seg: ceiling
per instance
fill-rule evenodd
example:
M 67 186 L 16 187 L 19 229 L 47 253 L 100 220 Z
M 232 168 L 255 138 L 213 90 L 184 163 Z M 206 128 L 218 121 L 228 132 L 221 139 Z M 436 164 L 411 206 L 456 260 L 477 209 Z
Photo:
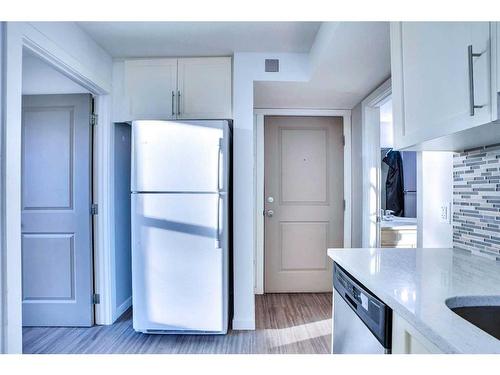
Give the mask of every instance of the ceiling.
M 80 27 L 115 58 L 169 56 L 208 56 L 231 55 L 235 52 L 272 52 L 309 53 L 319 32 L 329 30 L 326 40 L 320 36 L 321 58 L 315 62 L 310 82 L 254 82 L 254 107 L 259 108 L 310 108 L 351 109 L 386 79 L 390 77 L 390 39 L 388 22 L 332 22 L 328 23 L 316 22 L 79 22 Z
M 182 56 L 208 56 L 231 55 L 234 51 L 245 52 L 309 52 L 321 22 L 78 22 L 79 26 L 86 32 L 114 58 L 127 57 Z
M 339 22 L 325 51 L 315 69 L 309 82 L 254 82 L 254 107 L 259 108 L 292 108 L 296 107 L 307 108 L 350 109 L 355 106 L 384 81 L 390 77 L 390 47 L 389 22 Z

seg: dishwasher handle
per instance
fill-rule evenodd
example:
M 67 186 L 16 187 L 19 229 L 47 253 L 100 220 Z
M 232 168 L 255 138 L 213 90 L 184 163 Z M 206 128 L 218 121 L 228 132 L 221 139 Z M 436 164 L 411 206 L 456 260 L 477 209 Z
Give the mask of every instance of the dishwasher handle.
M 354 310 L 357 310 L 357 303 L 350 297 L 348 293 L 344 293 L 344 298 L 350 305 Z

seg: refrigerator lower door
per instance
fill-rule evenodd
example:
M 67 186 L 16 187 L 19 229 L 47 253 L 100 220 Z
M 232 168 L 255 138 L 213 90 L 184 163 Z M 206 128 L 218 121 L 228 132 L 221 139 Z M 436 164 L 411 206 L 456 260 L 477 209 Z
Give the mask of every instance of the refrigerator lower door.
M 228 324 L 227 237 L 223 226 L 226 221 L 227 203 L 225 197 L 218 194 L 132 194 L 132 257 L 133 291 L 133 326 L 136 331 L 148 333 L 226 333 Z M 218 227 L 220 232 L 220 242 L 217 238 Z

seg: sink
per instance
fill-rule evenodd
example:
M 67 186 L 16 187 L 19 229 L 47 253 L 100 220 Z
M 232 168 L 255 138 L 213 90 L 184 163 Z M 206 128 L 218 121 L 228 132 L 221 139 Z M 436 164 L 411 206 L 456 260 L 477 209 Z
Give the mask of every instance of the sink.
M 471 297 L 454 297 L 446 300 L 446 305 L 456 314 L 490 335 L 500 340 L 500 296 L 482 297 L 473 296 Z

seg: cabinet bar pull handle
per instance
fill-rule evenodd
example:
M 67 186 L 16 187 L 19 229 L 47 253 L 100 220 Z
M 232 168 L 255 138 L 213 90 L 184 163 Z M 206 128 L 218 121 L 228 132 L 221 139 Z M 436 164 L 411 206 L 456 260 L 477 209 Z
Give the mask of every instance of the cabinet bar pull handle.
M 177 93 L 178 98 L 177 103 L 177 114 L 180 115 L 181 113 L 180 108 L 181 94 L 179 90 Z
M 175 92 L 173 91 L 172 90 L 171 106 L 172 116 L 175 116 L 174 104 L 175 98 Z
M 473 57 L 480 57 L 483 53 L 473 53 L 473 46 L 469 44 L 468 49 L 468 62 L 469 84 L 469 100 L 470 116 L 475 116 L 475 109 L 483 108 L 483 105 L 476 105 L 474 97 L 474 80 Z

